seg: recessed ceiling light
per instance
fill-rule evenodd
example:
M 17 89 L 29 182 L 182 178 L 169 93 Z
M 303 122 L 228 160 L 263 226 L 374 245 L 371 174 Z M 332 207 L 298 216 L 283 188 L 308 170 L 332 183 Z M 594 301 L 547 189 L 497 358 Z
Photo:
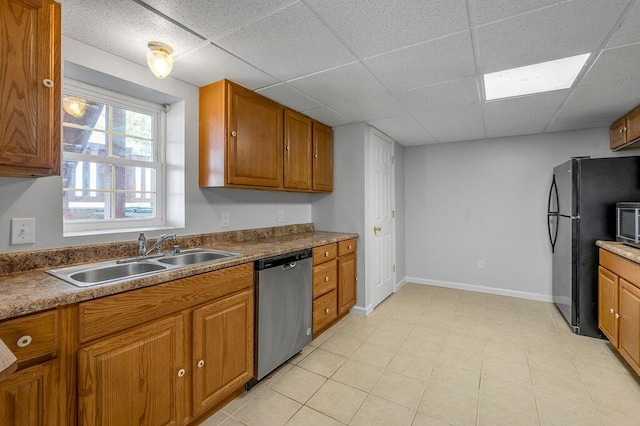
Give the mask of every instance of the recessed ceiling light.
M 569 88 L 572 84 L 589 57 L 590 53 L 579 55 L 531 65 L 490 73 L 484 75 L 485 91 L 485 97 L 487 101 L 537 93 L 552 91 Z

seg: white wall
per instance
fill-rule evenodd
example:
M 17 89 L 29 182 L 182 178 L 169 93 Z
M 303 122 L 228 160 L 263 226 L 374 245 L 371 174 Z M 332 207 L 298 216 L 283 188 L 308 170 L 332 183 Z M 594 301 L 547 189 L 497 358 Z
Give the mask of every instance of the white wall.
M 230 212 L 230 230 L 312 222 L 311 203 L 318 195 L 223 189 L 201 189 L 198 185 L 198 88 L 171 77 L 161 80 L 155 78 L 147 68 L 68 38 L 63 38 L 63 60 L 121 79 L 166 95 L 177 102 L 178 109 L 184 112 L 183 126 L 176 135 L 172 133 L 172 155 L 180 151 L 184 152 L 184 157 L 177 162 L 186 170 L 184 180 L 172 181 L 172 185 L 180 187 L 184 194 L 171 198 L 170 203 L 184 203 L 184 207 L 173 205 L 169 206 L 179 213 L 184 208 L 185 226 L 174 230 L 180 235 L 227 230 L 221 228 L 221 212 Z M 0 252 L 20 251 L 117 241 L 132 240 L 138 237 L 135 232 L 79 237 L 62 237 L 62 193 L 61 178 L 56 176 L 36 179 L 8 178 L 0 177 Z M 36 218 L 36 244 L 10 246 L 10 218 L 31 217 Z M 284 210 L 284 223 L 277 223 L 277 210 Z M 151 237 L 157 236 L 161 231 L 147 233 Z M 175 146 L 180 143 L 184 144 L 182 150 Z
M 409 281 L 444 285 L 503 294 L 551 301 L 551 254 L 548 240 L 546 212 L 548 193 L 553 167 L 575 156 L 599 157 L 633 155 L 633 151 L 625 153 L 612 153 L 608 146 L 608 128 L 587 130 L 405 148 L 406 180 L 407 277 Z M 484 259 L 486 270 L 479 270 L 476 263 L 480 259 Z

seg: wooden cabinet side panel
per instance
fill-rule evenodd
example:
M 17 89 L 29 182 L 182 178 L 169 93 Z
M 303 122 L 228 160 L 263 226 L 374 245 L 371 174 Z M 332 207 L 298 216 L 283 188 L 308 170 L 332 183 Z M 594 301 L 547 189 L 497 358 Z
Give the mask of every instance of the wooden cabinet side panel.
M 183 325 L 181 316 L 175 316 L 104 340 L 82 349 L 78 352 L 79 374 L 78 392 L 79 398 L 79 416 L 80 424 L 93 425 L 125 425 L 134 424 L 157 425 L 175 425 L 180 423 L 182 418 L 181 408 L 185 377 L 179 377 L 178 370 L 184 367 Z
M 256 93 L 235 84 L 228 82 L 228 141 L 226 161 L 226 183 L 234 185 L 242 185 L 275 188 L 282 188 L 283 177 L 283 107 L 276 103 Z
M 623 356 L 637 372 L 640 371 L 640 289 L 620 278 L 619 311 L 619 350 Z
M 615 317 L 616 311 L 618 308 L 618 277 L 610 271 L 600 266 L 598 270 L 598 324 L 600 329 L 611 342 L 614 346 L 618 347 L 618 322 Z
M 347 311 L 356 304 L 357 293 L 356 292 L 356 276 L 357 266 L 356 253 L 352 253 L 338 258 L 338 315 L 340 315 Z
M 3 28 L 0 44 L 0 63 L 2 63 L 0 78 L 0 98 L 4 107 L 0 110 L 0 176 L 43 176 L 59 174 L 60 162 L 60 53 L 60 5 L 50 0 L 46 0 L 36 6 L 32 2 L 0 1 L 0 28 Z M 42 82 L 47 78 L 53 84 L 49 88 Z
M 200 88 L 199 102 L 199 187 L 217 187 L 224 186 L 226 137 L 227 133 L 227 113 L 226 108 L 227 102 L 226 81 L 222 80 Z
M 322 192 L 331 192 L 333 189 L 333 137 L 331 128 L 320 123 L 313 121 L 313 170 L 312 187 L 313 191 Z
M 193 382 L 193 411 L 195 416 L 221 401 L 252 378 L 253 372 L 254 358 L 254 304 L 253 291 L 246 291 L 193 311 L 193 357 L 192 364 L 194 369 Z
M 303 190 L 311 191 L 312 171 L 312 120 L 304 115 L 285 108 L 284 117 L 284 186 L 286 189 Z
M 80 326 L 80 341 L 84 342 L 158 318 L 201 303 L 207 300 L 212 300 L 253 286 L 253 263 L 241 265 L 177 280 L 163 284 L 105 297 L 85 302 L 79 304 Z

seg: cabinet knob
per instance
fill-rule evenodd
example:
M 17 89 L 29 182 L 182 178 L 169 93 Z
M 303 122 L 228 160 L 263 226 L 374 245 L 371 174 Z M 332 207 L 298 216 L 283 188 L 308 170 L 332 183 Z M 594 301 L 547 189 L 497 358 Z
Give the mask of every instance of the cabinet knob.
M 289 146 L 285 146 L 285 148 L 288 152 L 290 149 L 290 147 Z
M 318 158 L 318 154 L 314 154 L 314 158 L 318 159 L 316 158 Z
M 183 377 L 185 375 L 185 371 L 184 369 L 180 369 L 177 374 L 179 378 L 180 377 Z
M 325 312 L 327 315 L 330 311 L 330 309 L 328 308 L 327 309 L 326 307 Z
M 614 309 L 612 308 L 610 308 L 610 313 L 613 314 L 614 313 Z
M 352 245 L 348 245 L 348 250 L 351 250 L 352 249 Z
M 198 367 L 201 368 L 205 365 L 205 361 L 203 360 L 199 360 L 197 364 Z
M 50 79 L 44 79 L 43 81 L 43 85 L 48 88 L 50 88 L 54 87 L 54 82 Z
M 28 335 L 24 335 L 17 340 L 17 346 L 21 348 L 28 346 L 32 341 L 32 337 Z
M 232 131 L 231 134 L 232 137 L 236 137 L 237 136 L 237 132 L 236 131 Z
M 325 282 L 328 282 L 329 281 L 329 277 L 327 277 L 329 276 L 325 277 Z
M 326 257 L 330 256 L 329 255 L 329 253 L 327 250 L 324 255 Z
M 616 320 L 617 319 L 621 318 L 620 317 L 620 316 L 617 312 L 615 315 Z

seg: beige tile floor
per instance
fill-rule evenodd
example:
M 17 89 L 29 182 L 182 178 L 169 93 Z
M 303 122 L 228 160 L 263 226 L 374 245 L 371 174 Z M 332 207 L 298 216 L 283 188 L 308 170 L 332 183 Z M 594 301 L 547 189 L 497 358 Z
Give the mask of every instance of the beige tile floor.
M 377 307 L 369 317 L 348 316 L 316 339 L 300 353 L 251 390 L 243 394 L 206 421 L 204 425 L 292 426 L 337 425 L 539 425 L 543 426 L 640 425 L 640 382 L 608 342 L 572 334 L 554 304 L 420 285 L 408 284 Z

